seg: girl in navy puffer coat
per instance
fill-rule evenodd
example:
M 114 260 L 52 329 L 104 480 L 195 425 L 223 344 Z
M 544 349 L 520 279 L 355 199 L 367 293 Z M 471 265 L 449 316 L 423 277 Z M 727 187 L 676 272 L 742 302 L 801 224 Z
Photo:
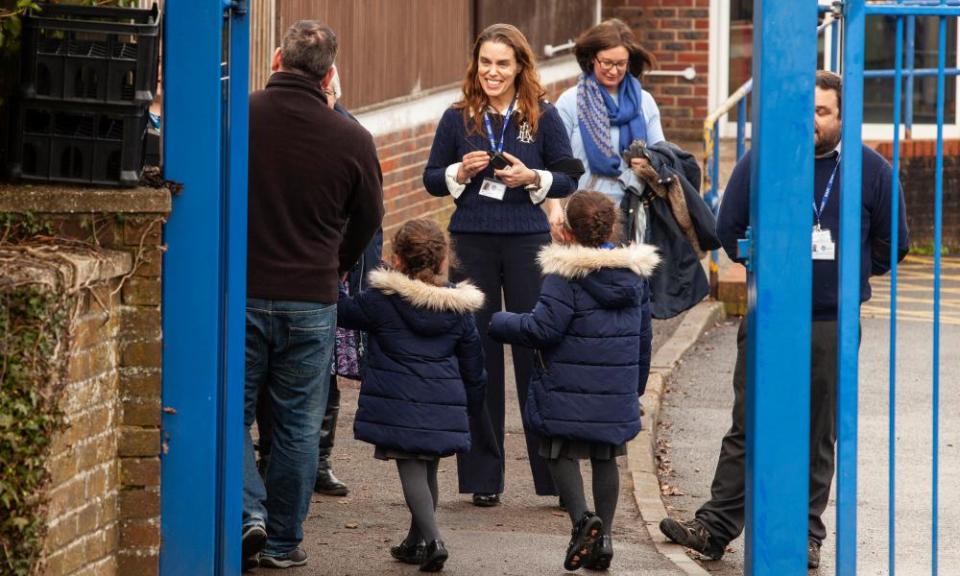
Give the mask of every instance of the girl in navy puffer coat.
M 565 569 L 575 570 L 581 566 L 602 570 L 608 568 L 613 554 L 610 533 L 619 492 L 619 473 L 615 458 L 626 453 L 625 443 L 640 431 L 639 395 L 643 392 L 649 370 L 652 335 L 647 280 L 659 260 L 654 248 L 640 243 L 618 248 L 609 242 L 615 235 L 617 208 L 604 194 L 597 192 L 576 192 L 567 205 L 563 243 L 543 248 L 538 259 L 545 276 L 539 300 L 531 314 L 496 313 L 488 331 L 494 339 L 535 349 L 538 367 L 530 383 L 524 416 L 529 426 L 543 436 L 539 454 L 546 458 L 558 490 L 573 523 L 573 535 L 564 560 Z M 587 510 L 578 460 L 588 458 L 592 461 L 595 514 Z
M 369 274 L 369 289 L 352 298 L 342 296 L 338 306 L 338 325 L 369 332 L 369 349 L 363 375 L 354 428 L 356 438 L 376 445 L 375 458 L 396 460 L 404 494 L 412 519 L 407 537 L 390 552 L 399 561 L 421 565 L 423 571 L 440 571 L 448 555 L 440 538 L 434 515 L 438 499 L 437 475 L 439 458 L 471 449 L 469 417 L 482 414 L 486 378 L 481 343 L 473 315 L 483 304 L 483 293 L 468 282 L 447 286 L 439 280 L 447 250 L 444 234 L 431 220 L 409 220 L 393 238 L 394 270 L 379 269 Z

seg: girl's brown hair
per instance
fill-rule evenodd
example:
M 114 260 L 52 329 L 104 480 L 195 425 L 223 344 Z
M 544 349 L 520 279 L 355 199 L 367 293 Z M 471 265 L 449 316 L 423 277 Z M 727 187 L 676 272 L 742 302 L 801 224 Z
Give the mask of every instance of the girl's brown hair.
M 400 271 L 410 277 L 427 283 L 438 286 L 443 284 L 442 272 L 441 268 L 447 253 L 447 242 L 443 232 L 436 223 L 428 219 L 414 219 L 403 224 L 393 237 L 392 244 L 392 250 L 397 258 Z
M 486 42 L 500 43 L 512 48 L 518 65 L 518 73 L 515 79 L 515 86 L 517 93 L 517 112 L 529 125 L 533 134 L 536 134 L 540 113 L 540 102 L 545 94 L 536 71 L 535 57 L 525 36 L 515 26 L 500 23 L 489 26 L 478 36 L 473 46 L 472 57 L 462 86 L 463 98 L 453 106 L 462 110 L 465 125 L 470 126 L 472 121 L 473 128 L 478 134 L 483 132 L 483 117 L 489 105 L 489 101 L 479 81 L 478 75 L 480 47 Z
M 588 74 L 593 71 L 593 64 L 598 52 L 622 46 L 628 50 L 630 74 L 640 78 L 646 69 L 654 65 L 654 57 L 639 42 L 630 27 L 620 19 L 614 18 L 606 20 L 582 33 L 576 40 L 574 50 L 575 57 L 584 73 Z
M 567 225 L 580 245 L 591 247 L 597 247 L 612 240 L 616 235 L 618 219 L 618 212 L 614 203 L 605 194 L 595 191 L 579 191 L 571 196 L 566 206 L 566 219 Z

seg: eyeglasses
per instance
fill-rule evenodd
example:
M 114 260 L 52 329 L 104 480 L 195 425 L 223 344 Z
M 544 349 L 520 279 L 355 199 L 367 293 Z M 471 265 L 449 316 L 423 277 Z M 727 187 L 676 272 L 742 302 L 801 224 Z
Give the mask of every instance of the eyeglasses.
M 615 69 L 622 70 L 626 70 L 629 65 L 629 60 L 614 61 L 603 59 L 595 58 L 596 62 L 600 65 L 601 69 L 608 72 Z

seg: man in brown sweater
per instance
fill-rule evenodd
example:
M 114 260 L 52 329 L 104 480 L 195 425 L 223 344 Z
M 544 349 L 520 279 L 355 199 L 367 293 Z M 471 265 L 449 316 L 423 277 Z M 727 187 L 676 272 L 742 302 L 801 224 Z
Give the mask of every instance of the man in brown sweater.
M 357 123 L 329 109 L 322 94 L 332 78 L 338 40 L 332 30 L 314 21 L 299 21 L 288 30 L 273 60 L 273 73 L 265 89 L 251 94 L 249 179 L 244 478 L 243 549 L 244 565 L 287 568 L 306 564 L 307 556 L 299 546 L 317 469 L 319 435 L 328 393 L 331 354 L 334 341 L 339 278 L 353 266 L 382 221 L 382 178 L 372 137 Z M 257 472 L 249 429 L 255 418 L 258 390 L 264 386 L 270 396 L 274 423 L 270 463 L 263 481 Z

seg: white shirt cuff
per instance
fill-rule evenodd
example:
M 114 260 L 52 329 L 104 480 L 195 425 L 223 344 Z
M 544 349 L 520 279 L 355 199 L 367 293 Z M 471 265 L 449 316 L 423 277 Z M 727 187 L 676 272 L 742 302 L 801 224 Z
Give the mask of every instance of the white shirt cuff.
M 445 172 L 445 180 L 449 193 L 454 199 L 458 199 L 465 189 L 466 185 L 472 180 L 467 179 L 465 183 L 461 184 L 457 182 L 456 177 L 463 162 L 456 162 L 456 163 L 449 165 Z
M 533 190 L 529 190 L 529 196 L 533 204 L 540 204 L 545 200 L 553 182 L 553 176 L 552 172 L 543 170 L 533 170 L 539 174 L 540 184 L 540 188 Z

